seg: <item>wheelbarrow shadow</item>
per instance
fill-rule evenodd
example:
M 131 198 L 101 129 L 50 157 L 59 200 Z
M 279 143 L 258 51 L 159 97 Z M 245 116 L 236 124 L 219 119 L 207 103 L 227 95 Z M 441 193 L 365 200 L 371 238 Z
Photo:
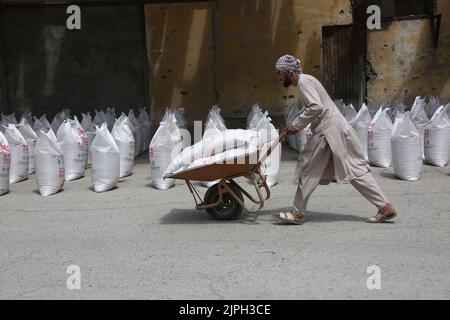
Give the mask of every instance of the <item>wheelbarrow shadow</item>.
M 276 214 L 280 212 L 289 210 L 291 208 L 278 208 L 280 209 L 263 210 L 255 212 L 244 211 L 238 220 L 219 220 L 215 219 L 202 210 L 186 209 L 172 209 L 167 215 L 160 219 L 160 224 L 247 224 L 254 225 L 271 223 L 275 225 L 287 225 L 277 218 Z M 366 220 L 366 217 L 346 214 L 331 213 L 308 211 L 305 223 L 325 223 L 345 221 L 350 222 L 361 222 Z

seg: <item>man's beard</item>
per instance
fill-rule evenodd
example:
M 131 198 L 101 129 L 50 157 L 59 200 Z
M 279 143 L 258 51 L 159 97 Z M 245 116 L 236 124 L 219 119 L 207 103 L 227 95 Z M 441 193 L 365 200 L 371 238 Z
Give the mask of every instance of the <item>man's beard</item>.
M 289 78 L 285 76 L 283 80 L 283 85 L 286 89 L 287 88 L 291 85 L 291 82 Z

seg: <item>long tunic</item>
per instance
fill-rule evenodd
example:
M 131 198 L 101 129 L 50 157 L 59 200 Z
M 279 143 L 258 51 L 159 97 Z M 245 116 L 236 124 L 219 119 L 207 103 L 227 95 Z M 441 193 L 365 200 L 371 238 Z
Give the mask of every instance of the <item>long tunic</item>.
M 292 123 L 292 126 L 299 130 L 304 129 L 310 122 L 313 135 L 306 145 L 304 151 L 300 154 L 296 169 L 295 178 L 298 182 L 300 178 L 307 179 L 308 166 L 313 166 L 318 162 L 327 162 L 327 168 L 321 178 L 320 184 L 328 184 L 335 175 L 337 183 L 346 183 L 355 178 L 363 175 L 371 170 L 370 167 L 364 157 L 362 146 L 356 133 L 338 109 L 322 85 L 315 77 L 305 74 L 300 74 L 298 83 L 300 111 Z M 332 157 L 328 159 L 324 159 L 319 152 L 314 152 L 327 143 L 332 151 Z

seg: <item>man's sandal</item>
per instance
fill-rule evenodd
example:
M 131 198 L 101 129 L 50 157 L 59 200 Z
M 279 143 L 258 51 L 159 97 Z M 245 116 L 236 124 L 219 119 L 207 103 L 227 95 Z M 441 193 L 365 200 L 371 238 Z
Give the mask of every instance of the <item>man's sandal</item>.
M 278 216 L 277 217 L 284 222 L 291 224 L 301 225 L 304 221 L 304 217 L 301 213 L 300 216 L 300 218 L 298 214 L 297 215 L 291 212 L 280 212 Z
M 367 222 L 370 223 L 381 223 L 392 219 L 396 217 L 397 215 L 394 207 L 389 203 L 388 203 L 378 211 L 378 212 L 375 216 L 368 219 Z

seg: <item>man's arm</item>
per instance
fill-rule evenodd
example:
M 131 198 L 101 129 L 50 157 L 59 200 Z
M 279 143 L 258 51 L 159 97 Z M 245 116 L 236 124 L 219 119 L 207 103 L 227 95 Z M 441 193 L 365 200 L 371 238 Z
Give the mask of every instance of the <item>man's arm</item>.
M 322 113 L 323 107 L 317 91 L 313 84 L 308 81 L 308 82 L 300 84 L 300 95 L 302 95 L 305 106 L 292 122 L 291 125 L 294 128 L 299 131 L 304 129 L 313 119 L 317 117 Z

